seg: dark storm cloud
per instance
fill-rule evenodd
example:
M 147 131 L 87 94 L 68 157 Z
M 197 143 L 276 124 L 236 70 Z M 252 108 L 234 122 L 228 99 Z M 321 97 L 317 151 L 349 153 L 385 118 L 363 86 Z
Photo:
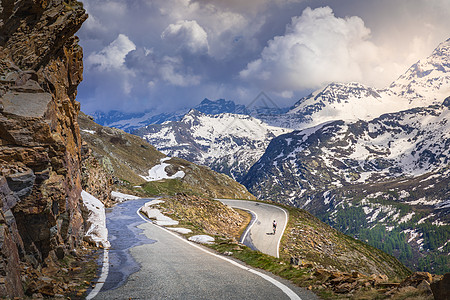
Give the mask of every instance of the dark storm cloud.
M 450 3 L 445 0 L 421 0 L 375 1 L 353 0 L 328 1 L 260 0 L 243 1 L 195 0 L 155 0 L 151 1 L 85 0 L 84 4 L 90 16 L 79 33 L 85 56 L 84 82 L 80 85 L 78 98 L 84 111 L 91 113 L 96 110 L 141 111 L 147 109 L 170 110 L 185 106 L 193 106 L 205 98 L 225 98 L 247 104 L 263 89 L 282 105 L 291 103 L 310 90 L 332 81 L 346 81 L 355 80 L 369 85 L 384 86 L 393 80 L 418 59 L 428 55 L 438 43 L 448 38 L 450 25 Z

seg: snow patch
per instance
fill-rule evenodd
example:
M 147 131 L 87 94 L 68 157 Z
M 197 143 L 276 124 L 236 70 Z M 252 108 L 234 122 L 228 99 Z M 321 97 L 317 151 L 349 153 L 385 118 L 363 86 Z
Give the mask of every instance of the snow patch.
M 118 202 L 123 202 L 129 200 L 141 199 L 139 197 L 132 195 L 122 193 L 114 191 L 112 191 L 111 194 L 112 199 Z
M 164 179 L 184 178 L 185 174 L 185 172 L 183 171 L 179 171 L 174 174 L 170 176 L 166 172 L 165 168 L 171 164 L 165 163 L 166 160 L 170 160 L 172 158 L 168 157 L 167 157 L 160 160 L 160 164 L 156 165 L 149 170 L 148 172 L 148 176 L 144 176 L 140 175 L 143 179 L 149 182 L 152 181 L 156 181 Z
M 168 229 L 175 232 L 182 234 L 188 234 L 192 232 L 192 230 L 184 228 L 179 228 L 169 227 L 166 229 Z
M 96 132 L 92 130 L 83 129 L 80 131 L 86 132 L 91 134 L 95 134 Z
M 214 240 L 216 240 L 212 237 L 207 235 L 198 235 L 190 237 L 189 236 L 188 240 L 198 243 L 205 244 L 214 244 Z
M 415 215 L 415 212 L 412 212 L 404 216 L 400 219 L 399 224 L 407 222 L 412 219 L 413 215 Z
M 141 208 L 141 212 L 145 214 L 149 219 L 153 219 L 155 223 L 156 224 L 160 226 L 168 226 L 177 225 L 180 223 L 179 222 L 172 219 L 171 218 L 164 215 L 157 209 L 151 208 L 151 206 L 157 204 L 157 201 L 163 201 L 161 200 L 154 200 L 147 203 Z
M 450 242 L 450 240 L 448 240 L 444 245 L 438 248 L 438 251 L 442 252 L 444 247 Z
M 89 242 L 93 243 L 97 246 L 101 245 L 105 248 L 109 248 L 110 244 L 108 240 L 108 231 L 106 225 L 105 205 L 99 200 L 87 192 L 83 190 L 81 194 L 82 200 L 82 205 L 81 207 L 83 214 L 87 230 L 85 234 L 85 239 Z

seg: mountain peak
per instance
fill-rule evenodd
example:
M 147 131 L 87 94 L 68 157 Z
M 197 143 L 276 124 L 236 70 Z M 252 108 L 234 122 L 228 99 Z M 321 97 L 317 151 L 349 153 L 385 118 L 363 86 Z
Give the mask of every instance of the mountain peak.
M 391 84 L 390 89 L 397 95 L 407 99 L 411 102 L 419 102 L 420 106 L 425 106 L 436 102 L 440 102 L 444 98 L 450 94 L 450 38 L 439 44 L 429 57 L 421 60 L 411 66 L 407 71 Z

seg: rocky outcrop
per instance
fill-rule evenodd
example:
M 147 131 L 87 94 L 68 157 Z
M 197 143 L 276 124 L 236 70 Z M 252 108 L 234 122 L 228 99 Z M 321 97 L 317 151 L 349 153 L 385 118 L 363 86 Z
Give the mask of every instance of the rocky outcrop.
M 436 300 L 446 300 L 450 299 L 450 273 L 446 273 L 441 280 L 433 281 L 431 284 L 431 289 Z
M 0 297 L 20 297 L 24 295 L 23 286 L 28 287 L 27 292 L 31 294 L 35 292 L 27 275 L 30 267 L 41 272 L 80 244 L 84 233 L 83 222 L 79 206 L 81 190 L 80 156 L 81 140 L 77 122 L 79 104 L 75 101 L 77 85 L 82 81 L 82 49 L 77 45 L 78 39 L 73 36 L 87 17 L 81 3 L 75 1 L 19 0 L 17 1 L 0 1 L 0 209 Z M 21 275 L 25 264 L 28 270 Z
M 93 196 L 98 199 L 107 207 L 113 206 L 113 200 L 111 196 L 112 189 L 113 183 L 113 176 L 104 169 L 102 165 L 94 156 L 92 150 L 88 147 L 87 143 L 83 142 L 82 149 L 82 161 L 81 165 L 82 169 L 82 181 L 81 181 L 83 190 L 84 190 Z

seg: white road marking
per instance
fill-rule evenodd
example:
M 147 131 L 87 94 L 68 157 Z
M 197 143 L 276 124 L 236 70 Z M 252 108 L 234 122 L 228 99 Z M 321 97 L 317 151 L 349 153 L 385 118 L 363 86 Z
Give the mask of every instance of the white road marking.
M 246 210 L 250 212 L 250 213 L 254 215 L 254 219 L 252 223 L 247 227 L 246 231 L 241 239 L 240 243 L 244 243 L 245 240 L 247 235 L 252 227 L 256 222 L 258 220 L 258 216 L 256 212 L 246 209 L 244 210 Z
M 230 263 L 244 270 L 246 270 L 268 281 L 276 286 L 282 290 L 290 299 L 295 300 L 303 300 L 299 296 L 288 287 L 280 282 L 267 275 L 260 272 L 247 267 L 243 265 L 225 257 L 211 252 L 187 240 L 167 229 L 159 226 L 155 224 L 151 221 L 142 216 L 140 212 L 140 207 L 136 212 L 144 221 L 170 234 L 184 242 L 210 255 L 214 256 Z
M 103 264 L 100 278 L 99 278 L 95 287 L 87 296 L 86 299 L 87 300 L 93 299 L 100 291 L 106 281 L 109 271 L 109 249 L 104 249 L 103 262 L 102 261 Z

